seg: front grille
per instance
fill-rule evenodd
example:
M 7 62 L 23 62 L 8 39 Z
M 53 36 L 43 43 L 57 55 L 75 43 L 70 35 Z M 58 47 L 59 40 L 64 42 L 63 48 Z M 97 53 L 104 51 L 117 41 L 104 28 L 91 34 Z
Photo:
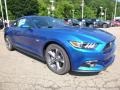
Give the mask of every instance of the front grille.
M 114 45 L 114 41 L 112 41 L 108 43 L 107 42 L 106 47 L 105 45 L 103 52 L 104 50 L 104 53 L 110 50 L 111 50 Z

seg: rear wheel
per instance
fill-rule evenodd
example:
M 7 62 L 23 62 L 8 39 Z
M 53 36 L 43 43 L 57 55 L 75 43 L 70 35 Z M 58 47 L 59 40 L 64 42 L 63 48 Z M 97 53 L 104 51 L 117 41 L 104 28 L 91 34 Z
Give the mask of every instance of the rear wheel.
M 91 24 L 90 23 L 89 28 L 93 28 L 94 26 L 95 25 Z
M 7 49 L 11 51 L 14 50 L 11 39 L 7 36 L 5 37 L 5 41 Z
M 56 44 L 50 44 L 47 48 L 45 52 L 45 57 L 47 65 L 49 68 L 51 70 L 57 74 L 61 75 L 67 73 L 70 69 L 70 64 L 68 56 L 66 52 L 63 48 Z
M 103 28 L 107 28 L 109 26 L 107 24 L 103 24 Z

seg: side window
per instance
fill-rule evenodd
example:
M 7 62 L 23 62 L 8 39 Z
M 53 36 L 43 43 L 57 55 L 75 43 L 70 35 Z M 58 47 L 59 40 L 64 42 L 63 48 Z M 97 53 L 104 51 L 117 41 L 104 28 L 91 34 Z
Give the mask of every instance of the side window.
M 24 28 L 33 27 L 31 24 L 29 24 L 28 20 L 24 18 L 25 19 L 21 19 L 16 21 L 10 26 L 15 27 L 23 28 L 24 26 Z
M 34 19 L 33 22 L 38 28 L 45 27 L 49 26 L 48 25 L 48 22 L 44 19 L 40 18 L 42 19 Z
M 17 27 L 22 27 L 22 26 L 27 24 L 26 19 L 20 19 L 18 22 Z

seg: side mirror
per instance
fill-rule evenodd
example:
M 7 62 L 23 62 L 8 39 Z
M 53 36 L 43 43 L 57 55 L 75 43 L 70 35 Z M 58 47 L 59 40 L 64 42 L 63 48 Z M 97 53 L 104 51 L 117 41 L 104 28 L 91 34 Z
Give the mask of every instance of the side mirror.
M 26 25 L 21 25 L 21 28 L 28 29 L 32 31 L 32 27 L 30 25 L 24 24 Z
M 29 25 L 25 24 L 20 26 L 22 27 L 20 28 L 29 28 L 27 29 L 31 28 Z

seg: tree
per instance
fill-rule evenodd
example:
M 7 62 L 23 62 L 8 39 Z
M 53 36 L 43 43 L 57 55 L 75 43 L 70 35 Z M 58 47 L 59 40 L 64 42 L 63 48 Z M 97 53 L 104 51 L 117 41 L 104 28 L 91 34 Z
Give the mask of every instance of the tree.
M 112 18 L 112 14 L 114 11 L 114 4 L 115 6 L 114 2 L 115 4 L 114 0 L 85 0 L 85 2 L 87 5 L 89 7 L 93 10 L 96 15 L 97 18 L 101 17 L 100 16 L 100 11 L 101 13 L 100 7 L 103 7 L 103 12 L 107 7 L 107 19 L 111 19 Z
M 61 0 L 62 1 L 58 1 L 56 4 L 55 16 L 61 18 L 72 18 L 72 14 L 73 4 L 72 5 L 69 1 L 65 0 Z
M 84 14 L 84 18 L 95 18 L 96 16 L 95 12 L 93 12 L 95 11 L 90 8 L 91 7 L 85 6 L 85 10 L 83 11 L 85 11 Z
M 11 19 L 15 19 L 22 16 L 27 15 L 34 15 L 34 14 L 47 16 L 48 15 L 48 11 L 47 8 L 51 6 L 50 0 L 7 0 L 8 10 L 9 18 Z M 100 15 L 101 11 L 100 6 L 104 7 L 103 8 L 103 12 L 105 12 L 106 7 L 107 9 L 107 19 L 111 19 L 112 18 L 112 14 L 114 14 L 114 12 L 115 0 L 83 0 L 85 1 L 84 14 L 84 18 L 100 18 Z M 73 12 L 72 14 L 72 10 L 75 10 L 74 14 L 75 16 L 75 18 L 81 18 L 81 6 L 82 0 L 55 0 L 55 4 L 54 2 L 55 8 L 55 12 L 54 10 L 55 17 L 62 18 L 72 18 Z M 120 2 L 118 2 L 117 15 L 118 17 L 120 14 Z M 4 7 L 4 2 L 3 5 Z M 3 3 L 3 0 L 2 1 Z
M 18 18 L 22 16 L 31 15 L 38 14 L 39 12 L 39 6 L 38 8 L 39 5 L 37 0 L 7 0 L 8 10 L 8 14 L 10 19 L 14 19 Z M 4 4 L 3 5 L 4 7 Z
M 47 2 L 44 0 L 38 0 L 38 2 L 39 6 L 38 4 L 39 10 L 39 15 L 45 15 L 46 17 L 47 13 L 47 9 L 49 6 L 47 8 L 47 4 L 50 2 L 45 3 Z

